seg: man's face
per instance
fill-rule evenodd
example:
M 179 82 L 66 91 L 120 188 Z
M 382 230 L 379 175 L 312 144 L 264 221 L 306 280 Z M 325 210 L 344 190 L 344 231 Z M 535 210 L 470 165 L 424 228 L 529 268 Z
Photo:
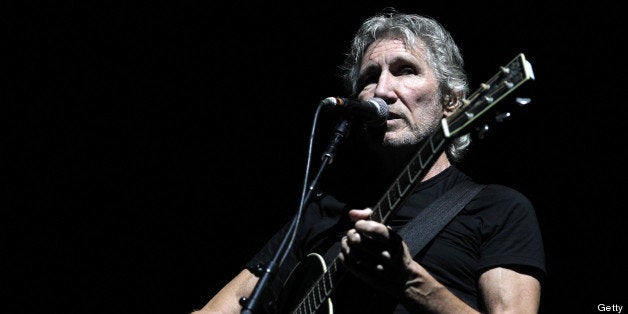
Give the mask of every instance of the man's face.
M 421 42 L 417 42 L 414 47 L 409 47 L 401 39 L 380 39 L 369 46 L 364 55 L 360 69 L 359 82 L 359 99 L 366 100 L 375 97 L 383 98 L 389 105 L 389 116 L 383 141 L 383 145 L 396 147 L 415 144 L 426 138 L 439 125 L 439 121 L 443 116 L 443 108 L 439 102 L 438 82 L 432 69 L 428 64 L 426 59 L 425 50 L 420 46 Z

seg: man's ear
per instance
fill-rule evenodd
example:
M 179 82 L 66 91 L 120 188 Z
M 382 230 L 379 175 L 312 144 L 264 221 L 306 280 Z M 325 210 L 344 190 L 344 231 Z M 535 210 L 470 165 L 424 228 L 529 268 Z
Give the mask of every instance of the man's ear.
M 462 96 L 460 93 L 456 94 L 451 93 L 453 94 L 447 94 L 444 96 L 442 101 L 444 112 L 445 117 L 447 117 L 454 113 L 461 104 Z

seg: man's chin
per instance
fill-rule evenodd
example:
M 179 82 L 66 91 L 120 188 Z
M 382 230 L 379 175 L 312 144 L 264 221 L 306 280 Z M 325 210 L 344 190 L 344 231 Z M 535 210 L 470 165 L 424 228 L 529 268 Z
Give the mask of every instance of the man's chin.
M 396 131 L 392 131 L 382 128 L 377 130 L 375 129 L 369 129 L 366 137 L 366 141 L 371 149 L 378 150 L 382 149 L 389 150 L 387 149 L 407 148 L 411 147 L 418 143 L 418 141 L 412 132 Z
M 399 147 L 406 147 L 415 145 L 417 142 L 414 136 L 409 136 L 406 134 L 402 134 L 394 132 L 386 132 L 382 139 L 382 146 L 394 148 Z

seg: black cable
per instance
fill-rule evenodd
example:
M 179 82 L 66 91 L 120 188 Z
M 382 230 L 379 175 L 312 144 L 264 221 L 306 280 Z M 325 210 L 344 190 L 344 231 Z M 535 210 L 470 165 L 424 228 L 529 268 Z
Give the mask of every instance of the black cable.
M 308 188 L 309 174 L 315 133 L 319 114 L 323 105 L 321 101 L 316 109 L 309 139 L 309 144 L 304 179 L 300 202 L 297 212 L 291 223 L 290 227 L 287 232 L 280 246 L 270 262 L 265 268 L 247 303 L 243 305 L 241 313 L 252 313 L 252 311 L 261 296 L 262 289 L 267 285 L 275 274 L 275 270 L 282 264 L 290 251 L 294 243 L 298 229 L 299 224 L 305 204 L 305 200 Z M 281 258 L 277 264 L 277 261 L 281 254 Z
M 306 166 L 300 202 L 298 210 L 296 215 L 288 232 L 291 232 L 290 240 L 286 249 L 279 263 L 280 266 L 287 256 L 291 249 L 294 243 L 298 229 L 299 222 L 300 222 L 303 211 L 305 204 L 305 198 L 308 184 L 309 180 L 309 175 L 311 163 L 314 139 L 316 130 L 316 126 L 318 122 L 318 117 L 320 112 L 323 105 L 319 103 L 314 115 L 309 141 L 307 157 Z

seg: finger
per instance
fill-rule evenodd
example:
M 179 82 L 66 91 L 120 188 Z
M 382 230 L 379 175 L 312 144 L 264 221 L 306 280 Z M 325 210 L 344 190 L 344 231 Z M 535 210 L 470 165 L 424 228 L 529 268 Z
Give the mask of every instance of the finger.
M 387 241 L 390 237 L 390 233 L 391 229 L 382 224 L 378 222 L 367 220 L 358 220 L 354 225 L 354 229 L 359 233 L 370 237 L 374 239 L 382 240 Z
M 364 208 L 366 209 L 353 209 L 349 211 L 349 216 L 352 221 L 365 220 L 370 220 L 373 212 L 373 210 L 369 208 Z
M 379 239 L 374 239 L 372 234 L 358 232 L 356 229 L 350 229 L 346 235 L 346 241 L 349 246 L 355 247 L 363 251 L 381 251 L 385 250 L 391 244 Z
M 341 261 L 341 262 L 345 262 L 347 256 L 349 252 L 349 248 L 347 242 L 347 236 L 343 236 L 341 239 L 341 245 L 340 252 L 339 256 L 338 256 Z
M 342 239 L 343 250 L 346 256 L 349 256 L 349 251 L 355 260 L 365 261 L 369 261 L 373 264 L 382 264 L 377 267 L 381 270 L 382 265 L 386 265 L 392 262 L 393 255 L 391 249 L 391 244 L 378 241 L 358 233 L 353 229 L 347 233 L 347 236 Z
M 362 264 L 364 260 L 368 261 L 369 259 L 368 254 L 362 253 L 359 252 L 359 249 L 353 248 L 351 246 L 351 240 L 352 236 L 344 236 L 341 240 L 341 251 L 338 257 L 341 262 L 351 269 L 363 268 L 363 266 L 357 267 Z M 359 237 L 359 235 L 354 232 L 353 237 Z
M 353 249 L 349 255 L 344 256 L 341 260 L 348 270 L 358 277 L 366 281 L 381 287 L 396 286 L 399 281 L 399 268 L 395 266 L 381 256 L 380 258 L 366 257 L 363 255 L 358 253 L 358 250 Z
M 381 262 L 387 262 L 391 260 L 393 256 L 393 252 L 398 252 L 390 244 L 369 238 L 358 233 L 354 233 L 352 236 L 348 236 L 346 241 L 348 248 L 350 248 L 352 253 L 359 257 L 361 259 L 372 259 Z M 399 254 L 395 254 L 396 257 Z
M 391 266 L 393 262 L 391 258 L 390 252 L 385 250 L 383 251 L 378 251 L 362 250 L 359 248 L 354 248 L 351 252 L 351 258 L 355 260 L 359 260 L 365 262 L 374 266 L 379 264 L 378 268 Z M 375 267 L 372 268 L 375 269 Z
M 356 223 L 356 227 L 352 233 L 353 234 L 360 234 L 359 243 L 362 249 L 376 251 L 380 252 L 387 251 L 387 255 L 391 258 L 395 258 L 399 256 L 403 253 L 403 239 L 393 230 L 388 227 L 381 224 L 367 221 L 361 221 Z M 351 238 L 353 241 L 354 237 Z

